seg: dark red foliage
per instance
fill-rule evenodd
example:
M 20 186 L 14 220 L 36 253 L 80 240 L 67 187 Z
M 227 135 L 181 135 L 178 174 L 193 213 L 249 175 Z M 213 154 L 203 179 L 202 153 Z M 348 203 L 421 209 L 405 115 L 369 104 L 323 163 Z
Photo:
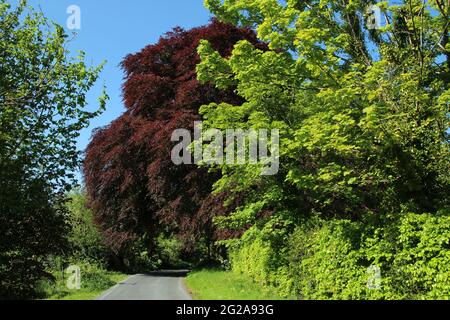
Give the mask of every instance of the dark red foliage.
M 201 105 L 213 102 L 226 102 L 239 105 L 242 101 L 232 90 L 222 91 L 211 85 L 201 85 L 196 79 L 196 65 L 200 62 L 196 50 L 201 39 L 207 39 L 222 56 L 229 56 L 235 43 L 245 38 L 258 46 L 263 47 L 257 40 L 253 31 L 246 29 L 240 29 L 213 20 L 210 25 L 186 31 L 178 28 L 162 37 L 157 44 L 148 46 L 139 53 L 127 56 L 122 65 L 126 75 L 123 90 L 124 101 L 127 111 L 110 125 L 95 132 L 86 152 L 84 175 L 89 201 L 95 213 L 96 222 L 104 233 L 109 245 L 117 250 L 122 249 L 135 237 L 145 235 L 153 237 L 163 230 L 171 229 L 184 237 L 188 243 L 205 236 L 213 237 L 212 216 L 225 213 L 221 197 L 211 196 L 212 185 L 217 177 L 194 165 L 174 165 L 171 160 L 171 151 L 174 145 L 171 141 L 172 132 L 178 128 L 193 129 L 194 121 L 199 120 L 198 110 Z

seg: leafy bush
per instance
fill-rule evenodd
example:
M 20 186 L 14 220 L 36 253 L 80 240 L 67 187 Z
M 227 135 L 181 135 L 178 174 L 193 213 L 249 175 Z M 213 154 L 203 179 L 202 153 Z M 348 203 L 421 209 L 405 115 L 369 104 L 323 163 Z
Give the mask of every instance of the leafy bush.
M 109 254 L 111 254 L 104 244 L 101 234 L 97 229 L 94 223 L 92 211 L 87 206 L 87 202 L 85 194 L 80 190 L 73 190 L 69 196 L 69 200 L 66 205 L 69 215 L 68 222 L 70 226 L 70 230 L 68 237 L 71 247 L 71 255 L 77 259 L 95 261 L 106 262 Z
M 277 234 L 269 234 L 256 228 L 251 228 L 238 243 L 228 242 L 229 248 L 229 256 L 233 272 L 244 275 L 252 279 L 262 287 L 267 287 L 276 290 L 280 296 L 286 297 L 290 296 L 293 290 L 293 283 L 288 270 L 286 238 L 285 233 Z
M 373 235 L 365 240 L 363 251 L 368 260 L 379 266 L 383 272 L 384 298 L 391 297 L 401 299 L 450 299 L 450 217 L 449 212 L 442 211 L 436 214 L 415 214 L 411 213 L 403 215 L 396 226 L 388 226 L 376 229 Z
M 186 263 L 182 260 L 181 256 L 183 245 L 174 235 L 168 236 L 162 234 L 153 242 L 149 242 L 149 240 L 144 237 L 137 238 L 124 254 L 124 259 L 126 270 L 135 273 L 140 273 L 163 268 L 170 268 L 185 267 Z
M 67 242 L 64 236 L 67 230 L 65 222 L 66 210 L 59 204 L 55 204 L 50 198 L 45 181 L 37 179 L 26 187 L 28 177 L 26 173 L 14 166 L 9 166 L 0 160 L 0 299 L 31 299 L 37 296 L 36 288 L 40 279 L 50 277 L 45 271 L 48 255 L 62 253 L 67 247 Z
M 334 221 L 326 222 L 322 221 L 307 227 L 299 227 L 292 236 L 289 243 L 290 249 L 290 271 L 294 281 L 296 294 L 302 299 L 356 299 L 365 295 L 367 280 L 365 276 L 366 264 L 361 264 L 359 248 L 360 225 L 349 221 Z
M 142 236 L 143 237 L 138 237 L 132 241 L 128 241 L 127 247 L 123 249 L 118 252 L 118 257 L 123 265 L 119 267 L 122 270 L 126 271 L 130 273 L 141 273 L 146 272 L 160 268 L 161 263 L 160 259 L 150 252 L 151 245 L 146 237 Z
M 178 239 L 174 236 L 170 237 L 166 237 L 162 235 L 160 235 L 157 240 L 157 250 L 159 257 L 160 262 L 161 260 L 162 267 L 176 268 L 177 267 L 185 266 L 187 264 L 182 261 L 181 256 L 183 248 L 183 243 Z
M 441 212 L 437 214 L 403 214 L 398 218 L 391 218 L 380 227 L 375 227 L 358 222 L 343 220 L 321 221 L 314 226 L 300 227 L 295 231 L 290 240 L 290 271 L 294 281 L 296 293 L 303 299 L 449 299 L 450 292 L 450 217 L 447 213 Z M 381 271 L 381 285 L 379 289 L 369 289 L 368 285 L 371 275 L 368 271 L 369 266 L 377 266 Z
M 100 266 L 91 264 L 82 264 L 81 267 L 82 280 L 81 284 L 82 288 L 92 291 L 98 291 L 105 290 L 109 288 L 115 284 L 110 279 L 106 274 L 106 270 Z
M 237 249 L 231 251 L 230 255 L 230 259 L 233 266 L 233 271 L 250 276 L 257 282 L 264 283 L 268 283 L 269 277 L 270 267 L 268 262 L 272 251 L 269 244 L 263 242 L 261 238 L 258 238 L 254 241 L 243 245 Z
M 40 286 L 41 298 L 61 299 L 71 294 L 76 291 L 68 289 L 66 282 L 70 274 L 65 272 L 66 268 L 71 264 L 80 268 L 81 278 L 81 286 L 80 291 L 85 292 L 101 292 L 108 289 L 116 283 L 111 280 L 111 272 L 108 272 L 101 264 L 90 262 L 72 260 L 66 261 L 59 257 L 55 257 L 49 271 L 52 275 L 54 279 L 41 281 Z

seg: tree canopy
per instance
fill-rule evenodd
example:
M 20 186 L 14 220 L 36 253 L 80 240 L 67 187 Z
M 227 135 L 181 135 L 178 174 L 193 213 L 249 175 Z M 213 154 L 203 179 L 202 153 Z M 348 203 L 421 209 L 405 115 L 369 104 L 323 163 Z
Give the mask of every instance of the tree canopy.
M 204 83 L 215 83 L 218 88 L 237 86 L 237 93 L 247 101 L 242 104 L 213 103 L 200 109 L 208 128 L 279 128 L 282 135 L 280 174 L 269 179 L 259 177 L 252 166 L 230 167 L 217 185 L 217 190 L 246 190 L 247 205 L 240 207 L 233 216 L 244 224 L 256 222 L 258 212 L 265 208 L 273 211 L 283 223 L 294 222 L 298 216 L 319 213 L 327 217 L 344 217 L 357 220 L 366 214 L 379 215 L 405 211 L 420 212 L 434 212 L 448 206 L 450 160 L 449 156 L 449 64 L 450 56 L 448 40 L 449 7 L 441 1 L 408 1 L 395 5 L 384 2 L 378 5 L 389 24 L 370 29 L 365 20 L 370 1 L 289 1 L 283 4 L 275 0 L 229 0 L 225 1 L 209 0 L 205 4 L 221 20 L 255 28 L 259 39 L 267 42 L 272 50 L 264 52 L 244 40 L 236 45 L 229 59 L 222 58 L 203 40 L 198 50 L 203 60 L 198 67 L 199 79 Z
M 226 57 L 230 55 L 235 43 L 244 39 L 257 46 L 264 48 L 256 39 L 254 32 L 248 29 L 241 29 L 216 21 L 208 25 L 187 31 L 177 28 L 163 36 L 157 44 L 149 45 L 140 52 L 128 56 L 122 63 L 125 74 L 125 82 L 123 86 L 123 96 L 127 111 L 108 126 L 95 131 L 87 150 L 84 165 L 84 175 L 90 203 L 95 213 L 96 221 L 103 232 L 108 244 L 119 252 L 127 249 L 137 237 L 144 237 L 149 247 L 160 232 L 174 232 L 184 238 L 186 246 L 202 238 L 212 239 L 214 232 L 212 217 L 220 212 L 225 212 L 219 197 L 210 194 L 218 174 L 208 173 L 207 168 L 199 168 L 194 165 L 175 165 L 171 159 L 171 151 L 175 144 L 171 139 L 173 130 L 182 128 L 193 130 L 194 121 L 200 120 L 198 113 L 200 106 L 212 102 L 238 104 L 244 101 L 230 88 L 223 90 L 208 84 L 201 85 L 196 78 L 196 66 L 200 59 L 196 51 L 200 40 L 207 39 L 220 56 Z

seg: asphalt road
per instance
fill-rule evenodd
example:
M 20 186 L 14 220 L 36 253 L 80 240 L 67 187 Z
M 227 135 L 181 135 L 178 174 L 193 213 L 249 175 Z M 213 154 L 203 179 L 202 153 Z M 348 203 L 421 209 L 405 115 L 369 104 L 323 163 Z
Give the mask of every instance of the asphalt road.
M 186 275 L 188 271 L 163 271 L 146 274 L 139 274 L 132 276 L 108 290 L 96 300 L 192 300 L 184 285 L 182 280 Z

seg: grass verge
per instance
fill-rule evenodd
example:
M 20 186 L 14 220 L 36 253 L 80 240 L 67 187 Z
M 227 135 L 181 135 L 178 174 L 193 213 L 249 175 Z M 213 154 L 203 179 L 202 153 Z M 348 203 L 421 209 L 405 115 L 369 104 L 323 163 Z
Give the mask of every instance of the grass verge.
M 275 291 L 274 289 L 259 285 L 249 278 L 229 271 L 211 270 L 201 270 L 191 272 L 185 280 L 186 285 L 195 299 L 200 300 L 284 300 Z

